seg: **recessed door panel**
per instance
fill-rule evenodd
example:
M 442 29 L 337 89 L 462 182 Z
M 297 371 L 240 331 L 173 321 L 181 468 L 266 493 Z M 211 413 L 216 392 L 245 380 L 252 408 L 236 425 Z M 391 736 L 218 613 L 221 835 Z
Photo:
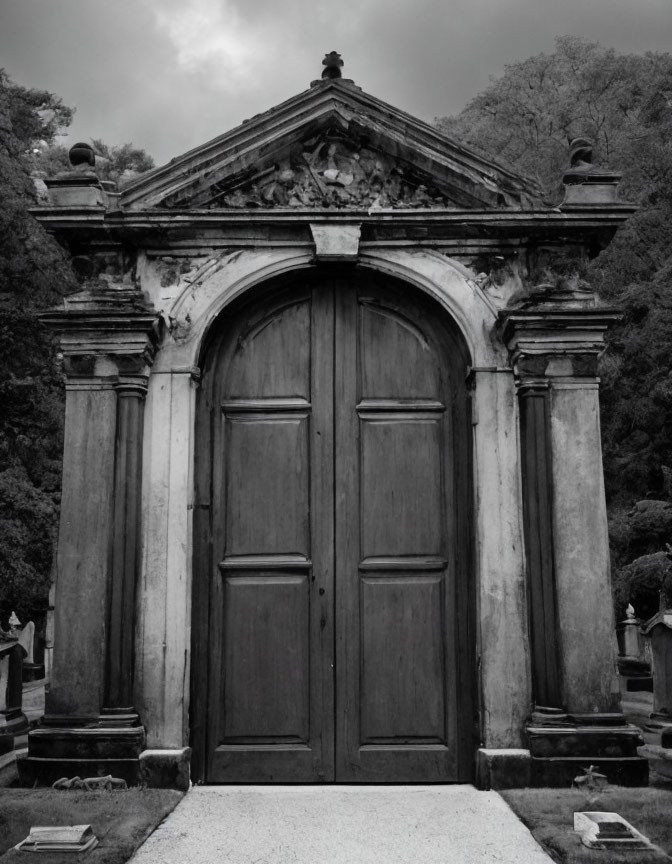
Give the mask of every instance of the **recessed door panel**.
M 433 363 L 427 362 L 432 353 L 432 347 L 421 327 L 393 301 L 384 302 L 379 293 L 369 297 L 365 288 L 359 297 L 359 344 L 364 350 L 360 351 L 361 398 L 415 399 L 420 398 L 428 399 L 437 398 L 441 390 L 441 370 Z
M 287 575 L 269 572 L 251 576 L 227 576 L 224 597 L 224 706 L 220 715 L 222 723 L 220 740 L 230 743 L 274 743 L 286 741 L 307 744 L 309 739 L 309 646 L 309 596 L 307 575 Z
M 269 553 L 298 553 L 308 557 L 310 540 L 309 521 L 310 514 L 309 417 L 308 413 L 284 414 L 263 414 L 255 412 L 226 416 L 223 441 L 226 457 L 226 490 L 224 512 L 226 523 L 226 555 L 251 555 Z
M 361 500 L 361 539 L 362 557 L 390 555 L 437 555 L 441 553 L 443 511 L 441 489 L 441 417 L 398 412 L 381 415 L 359 413 L 361 442 L 360 478 Z
M 442 597 L 442 574 L 425 575 L 403 571 L 395 574 L 363 577 L 361 581 L 361 707 L 361 744 L 420 743 L 446 743 L 445 702 Z
M 229 400 L 244 399 L 294 397 L 309 399 L 311 363 L 311 306 L 310 297 L 304 296 L 297 299 L 287 298 L 284 303 L 272 304 L 270 309 L 259 308 L 253 311 L 239 327 L 236 346 L 229 346 L 229 367 L 222 371 L 227 380 L 226 395 Z

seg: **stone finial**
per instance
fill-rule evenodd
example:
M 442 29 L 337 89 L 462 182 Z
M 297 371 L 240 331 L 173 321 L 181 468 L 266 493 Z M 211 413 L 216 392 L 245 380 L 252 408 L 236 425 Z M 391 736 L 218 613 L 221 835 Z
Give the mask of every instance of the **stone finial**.
M 592 142 L 586 138 L 574 138 L 570 143 L 570 164 L 572 168 L 582 167 L 587 166 L 592 164 L 593 146 Z
M 345 65 L 339 53 L 335 51 L 326 54 L 321 64 L 326 67 L 321 74 L 321 79 L 337 79 L 342 77 L 341 68 Z
M 563 182 L 565 186 L 565 197 L 560 209 L 571 209 L 575 207 L 598 206 L 611 205 L 617 203 L 617 188 L 621 177 L 621 173 L 593 164 L 593 143 L 587 138 L 580 137 L 573 139 L 570 143 L 570 165 L 563 177 Z
M 95 153 L 93 147 L 87 143 L 83 142 L 78 142 L 71 147 L 68 154 L 70 163 L 74 168 L 87 165 L 91 168 L 95 168 Z

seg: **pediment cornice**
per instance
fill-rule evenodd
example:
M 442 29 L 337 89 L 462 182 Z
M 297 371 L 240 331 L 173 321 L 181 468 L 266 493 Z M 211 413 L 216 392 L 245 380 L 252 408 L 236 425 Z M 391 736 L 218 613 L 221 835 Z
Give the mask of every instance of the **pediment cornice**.
M 142 177 L 123 191 L 120 202 L 123 210 L 170 209 L 364 209 L 383 207 L 398 209 L 486 209 L 525 210 L 541 206 L 540 189 L 532 182 L 473 152 L 439 132 L 435 128 L 367 94 L 345 79 L 318 81 L 310 89 Z

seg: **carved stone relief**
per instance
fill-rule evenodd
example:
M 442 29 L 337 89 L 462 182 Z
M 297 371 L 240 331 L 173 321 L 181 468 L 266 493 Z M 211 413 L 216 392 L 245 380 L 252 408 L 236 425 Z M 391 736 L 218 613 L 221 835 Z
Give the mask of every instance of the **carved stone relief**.
M 351 141 L 326 134 L 306 141 L 273 167 L 258 174 L 251 183 L 241 184 L 238 188 L 225 190 L 226 181 L 220 183 L 220 191 L 214 190 L 210 208 L 295 208 L 318 207 L 370 209 L 375 208 L 451 208 L 451 203 L 431 183 L 431 179 L 411 176 L 407 168 L 389 156 Z

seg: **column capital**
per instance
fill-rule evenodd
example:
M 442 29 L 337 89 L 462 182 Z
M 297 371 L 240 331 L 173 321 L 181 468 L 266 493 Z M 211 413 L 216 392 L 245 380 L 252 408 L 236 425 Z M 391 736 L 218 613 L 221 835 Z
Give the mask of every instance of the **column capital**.
M 543 302 L 524 308 L 505 311 L 499 314 L 498 325 L 502 340 L 508 349 L 515 375 L 525 379 L 537 379 L 549 377 L 595 377 L 597 373 L 597 360 L 605 348 L 605 334 L 621 317 L 618 310 L 572 301 L 573 303 Z
M 548 378 L 537 378 L 529 377 L 517 380 L 516 385 L 516 390 L 519 397 L 522 398 L 537 396 L 545 396 L 550 387 Z
M 161 337 L 162 321 L 137 289 L 98 288 L 94 290 L 84 290 L 63 299 L 62 306 L 42 313 L 41 320 L 58 337 L 63 357 L 63 367 L 67 379 L 104 378 L 116 383 L 132 379 L 136 381 L 147 378 Z
M 115 382 L 114 387 L 119 397 L 135 397 L 143 400 L 146 396 L 148 388 L 148 376 L 138 376 L 136 377 L 122 376 Z

